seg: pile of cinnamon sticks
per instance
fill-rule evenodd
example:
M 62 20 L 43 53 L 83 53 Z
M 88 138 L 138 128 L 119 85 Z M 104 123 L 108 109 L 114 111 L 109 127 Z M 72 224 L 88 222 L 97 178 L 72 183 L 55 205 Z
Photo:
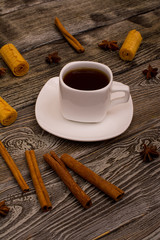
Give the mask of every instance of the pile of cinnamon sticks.
M 29 150 L 31 151 L 26 151 L 25 153 L 28 165 L 30 172 L 31 177 L 40 203 L 41 208 L 43 211 L 47 211 L 51 210 L 52 206 L 49 196 L 42 179 L 38 165 L 34 151 L 35 150 Z M 0 142 L 0 154 L 3 158 L 8 166 L 17 182 L 21 189 L 24 193 L 29 191 L 29 187 L 22 176 L 16 164 L 1 141 Z
M 86 209 L 91 207 L 92 203 L 91 199 L 81 188 L 74 180 L 71 175 L 67 168 L 68 167 L 80 176 L 87 181 L 92 184 L 103 192 L 116 201 L 118 201 L 124 196 L 124 191 L 119 188 L 113 184 L 107 181 L 97 174 L 69 155 L 65 153 L 59 158 L 54 151 L 50 151 L 50 152 L 43 155 L 44 160 L 46 161 L 57 174 L 64 183 L 69 189 L 82 206 Z M 52 209 L 52 204 L 50 200 L 49 195 L 46 189 L 43 181 L 41 175 L 34 150 L 25 150 L 25 154 L 31 176 L 41 208 L 44 211 L 48 211 Z M 29 191 L 29 187 L 22 176 L 17 166 L 5 147 L 0 140 L 0 154 L 6 162 L 17 182 L 21 188 L 23 192 Z
M 116 201 L 120 200 L 123 196 L 124 195 L 124 191 L 104 179 L 75 159 L 69 155 L 68 154 L 64 154 L 59 158 L 54 151 L 51 151 L 50 154 L 48 153 L 43 156 L 45 160 L 54 170 L 59 176 L 61 179 L 81 204 L 84 208 L 88 208 L 92 205 L 91 200 L 83 191 L 74 181 L 67 169 L 66 166 L 68 167 L 84 179 L 95 186 L 106 194 L 110 197 Z

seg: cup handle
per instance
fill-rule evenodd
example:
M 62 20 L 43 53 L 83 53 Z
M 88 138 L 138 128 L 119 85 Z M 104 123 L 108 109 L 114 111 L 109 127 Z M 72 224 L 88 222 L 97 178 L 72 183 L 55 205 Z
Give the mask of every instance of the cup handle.
M 116 104 L 124 103 L 128 102 L 130 95 L 130 91 L 129 86 L 126 85 L 118 82 L 113 82 L 112 86 L 111 87 L 111 106 L 118 105 Z M 112 100 L 112 94 L 115 95 L 112 93 L 123 93 L 123 96 L 121 97 L 119 97 L 120 94 L 116 94 L 118 95 L 118 97 L 114 97 Z

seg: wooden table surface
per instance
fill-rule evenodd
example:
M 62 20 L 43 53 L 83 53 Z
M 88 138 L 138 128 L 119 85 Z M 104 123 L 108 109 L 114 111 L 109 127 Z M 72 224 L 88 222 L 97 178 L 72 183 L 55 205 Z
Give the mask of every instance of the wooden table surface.
M 80 240 L 91 240 L 105 232 L 110 231 L 110 233 L 100 239 L 119 240 L 125 239 L 132 240 L 155 240 L 160 239 L 160 157 L 151 162 L 143 162 L 140 154 L 144 143 L 154 145 L 160 150 L 160 17 L 160 5 L 159 0 L 131 0 L 127 1 L 117 0 L 58 0 L 41 0 L 19 1 L 0 0 L 0 45 L 2 46 L 7 43 L 13 43 L 30 65 L 29 73 L 22 77 L 15 77 L 1 58 L 0 67 L 4 67 L 8 70 L 5 75 L 0 78 L 0 96 L 18 111 L 18 118 L 12 125 L 5 127 L 0 125 L 0 139 L 18 166 L 24 178 L 30 187 L 30 191 L 26 193 L 22 192 L 2 157 L 0 155 L 0 201 L 5 200 L 10 209 L 7 217 L 0 217 L 0 239 L 6 240 L 15 239 L 25 240 L 29 239 Z M 134 112 L 132 121 L 128 129 L 120 135 L 114 138 L 100 141 L 88 142 L 67 140 L 51 134 L 41 128 L 38 124 L 35 117 L 35 103 L 40 90 L 49 79 L 59 75 L 61 69 L 67 62 L 82 60 L 97 61 L 107 65 L 113 70 L 114 80 L 129 85 L 133 102 Z M 92 206 L 86 210 L 82 207 L 56 174 L 43 159 L 43 154 L 53 149 L 59 157 L 66 152 L 101 176 L 125 191 L 124 197 L 116 203 L 106 195 L 74 173 L 70 171 L 75 180 L 92 199 Z M 42 176 L 53 206 L 50 212 L 42 212 L 34 188 L 25 157 L 25 150 L 34 149 Z M 98 47 L 98 43 L 104 40 L 116 40 L 121 47 L 128 32 L 133 29 L 140 31 L 143 41 L 133 61 L 127 62 L 121 60 L 117 51 L 106 51 Z M 78 54 L 63 37 L 54 24 L 54 19 L 57 16 L 69 32 L 76 37 L 85 49 L 84 53 Z M 155 78 L 147 80 L 142 72 L 149 64 L 153 67 L 157 67 L 159 72 Z M 57 64 L 46 64 L 45 59 L 47 55 L 57 50 L 62 60 Z

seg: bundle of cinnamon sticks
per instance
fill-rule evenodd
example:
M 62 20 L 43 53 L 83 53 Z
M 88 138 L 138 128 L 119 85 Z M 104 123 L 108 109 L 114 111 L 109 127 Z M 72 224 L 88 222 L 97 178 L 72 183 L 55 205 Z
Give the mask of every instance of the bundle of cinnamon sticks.
M 68 154 L 64 154 L 59 158 L 54 151 L 51 151 L 50 154 L 48 153 L 43 156 L 45 160 L 55 171 L 59 176 L 61 179 L 81 204 L 84 208 L 88 208 L 92 205 L 91 200 L 83 191 L 74 181 L 67 169 L 66 166 L 68 167 L 80 176 L 95 186 L 109 196 L 116 201 L 118 201 L 123 197 L 124 193 L 124 191 L 119 188 L 111 183 L 107 181 L 100 176 L 98 175 L 90 169 L 85 166 L 69 155 Z
M 25 154 L 28 165 L 30 172 L 31 177 L 37 194 L 37 196 L 39 200 L 41 208 L 44 211 L 48 211 L 52 209 L 52 205 L 50 200 L 49 195 L 46 189 L 43 181 L 41 175 L 36 158 L 34 150 L 26 150 Z
M 44 156 L 43 156 L 46 162 L 54 169 L 57 174 L 68 188 L 81 204 L 85 209 L 89 208 L 92 204 L 90 197 L 84 192 L 74 180 L 68 171 L 65 165 L 61 159 L 56 155 L 54 151 L 51 151 L 50 154 L 44 154 Z
M 25 153 L 28 165 L 30 172 L 31 177 L 39 200 L 41 208 L 43 211 L 47 211 L 51 210 L 52 206 L 49 196 L 42 179 L 38 165 L 35 154 L 34 150 L 30 150 L 29 152 L 28 149 Z M 22 176 L 21 173 L 16 164 L 1 141 L 0 142 L 0 154 L 5 161 L 8 166 L 14 177 L 21 189 L 24 193 L 28 191 L 29 191 L 29 187 Z
M 59 19 L 59 18 L 56 17 L 55 20 L 55 24 L 65 38 L 74 49 L 79 53 L 83 53 L 85 51 L 84 47 L 80 44 L 78 40 L 69 33 L 62 24 Z

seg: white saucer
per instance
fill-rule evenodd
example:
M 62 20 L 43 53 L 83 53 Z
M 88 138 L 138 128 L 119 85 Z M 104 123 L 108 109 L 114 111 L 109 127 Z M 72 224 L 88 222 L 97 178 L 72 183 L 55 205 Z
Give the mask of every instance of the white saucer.
M 120 104 L 115 106 L 107 113 L 106 117 L 103 122 L 97 123 L 84 123 L 71 121 L 64 119 L 60 112 L 59 105 L 59 84 L 58 77 L 54 77 L 47 81 L 47 82 L 43 87 L 40 92 L 37 99 L 35 109 L 35 113 L 37 121 L 41 128 L 42 128 L 48 132 L 55 135 L 66 139 L 80 141 L 87 141 L 87 142 L 104 140 L 108 139 L 113 138 L 123 133 L 129 126 L 132 120 L 133 114 L 133 105 L 131 96 L 127 103 Z

